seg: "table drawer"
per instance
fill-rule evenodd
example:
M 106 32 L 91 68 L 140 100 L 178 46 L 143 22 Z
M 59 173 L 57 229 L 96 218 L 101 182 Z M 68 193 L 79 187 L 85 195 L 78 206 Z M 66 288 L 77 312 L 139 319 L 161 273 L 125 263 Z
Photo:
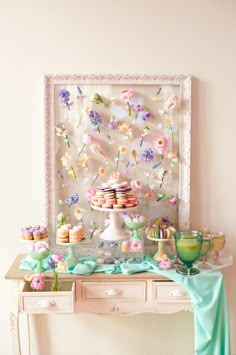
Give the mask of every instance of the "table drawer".
M 152 286 L 152 297 L 153 301 L 173 302 L 190 301 L 190 296 L 188 292 L 183 288 L 179 285 L 173 282 L 163 282 L 153 281 Z
M 45 286 L 45 291 L 40 291 L 36 292 L 32 291 L 29 283 L 25 283 L 23 288 L 20 294 L 20 308 L 21 312 L 30 313 L 71 313 L 74 311 L 75 289 L 75 283 L 71 281 L 62 281 L 62 290 L 54 292 L 50 291 L 51 283 L 52 282 L 46 281 Z
M 141 281 L 139 282 L 82 282 L 82 300 L 90 301 L 97 301 L 102 300 L 100 301 L 108 300 L 115 301 L 113 300 L 126 301 L 137 301 L 137 302 L 146 300 L 146 281 Z

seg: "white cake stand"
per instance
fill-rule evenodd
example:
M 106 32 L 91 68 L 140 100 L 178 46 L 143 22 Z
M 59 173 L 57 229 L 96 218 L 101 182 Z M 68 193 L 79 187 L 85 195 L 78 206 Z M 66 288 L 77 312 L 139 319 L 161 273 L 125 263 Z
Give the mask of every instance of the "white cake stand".
M 68 266 L 75 266 L 80 262 L 78 257 L 76 257 L 75 250 L 75 246 L 81 244 L 79 243 L 66 243 L 58 242 L 56 243 L 60 245 L 67 246 L 68 248 L 68 254 L 65 260 L 67 262 Z
M 127 234 L 122 227 L 122 225 L 119 217 L 119 213 L 124 212 L 130 211 L 135 209 L 139 206 L 138 205 L 133 207 L 125 208 L 119 208 L 115 209 L 107 208 L 102 208 L 95 206 L 91 205 L 92 209 L 105 212 L 109 212 L 109 226 L 100 234 L 100 238 L 104 240 L 111 241 L 116 241 L 123 240 L 128 238 Z

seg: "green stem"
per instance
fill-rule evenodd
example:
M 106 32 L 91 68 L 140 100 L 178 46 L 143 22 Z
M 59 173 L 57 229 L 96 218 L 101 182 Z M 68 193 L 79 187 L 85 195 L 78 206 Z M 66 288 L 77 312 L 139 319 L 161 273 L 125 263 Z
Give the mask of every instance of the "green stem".
M 85 145 L 84 143 L 78 155 L 78 157 L 79 157 L 85 147 L 86 143 Z
M 131 110 L 129 102 L 127 100 L 128 112 L 129 116 L 131 116 Z
M 58 282 L 58 276 L 57 272 L 54 271 L 53 273 L 54 277 L 53 285 L 52 290 L 53 291 L 59 291 Z

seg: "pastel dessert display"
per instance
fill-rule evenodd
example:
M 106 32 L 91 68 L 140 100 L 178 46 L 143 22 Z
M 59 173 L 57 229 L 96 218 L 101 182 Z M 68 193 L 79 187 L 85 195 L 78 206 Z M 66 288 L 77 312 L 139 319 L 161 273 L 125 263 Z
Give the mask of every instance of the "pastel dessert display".
M 77 226 L 72 226 L 72 224 L 64 224 L 59 228 L 57 229 L 56 236 L 56 241 L 59 243 L 72 243 L 74 244 L 79 243 L 83 240 L 85 239 L 84 233 L 84 229 L 82 224 L 76 225 Z
M 138 250 L 131 250 L 130 245 L 130 240 L 125 240 L 121 242 L 116 242 L 102 241 L 99 243 L 96 249 L 96 263 L 99 264 L 114 264 L 119 265 L 123 263 L 141 263 L 143 260 L 143 255 L 142 251 Z
M 73 226 L 69 231 L 69 242 L 72 243 L 78 243 L 85 239 L 84 234 L 84 230 L 82 225 L 77 225 L 79 226 Z
M 161 218 L 156 221 L 149 227 L 146 228 L 146 232 L 147 238 L 148 239 L 155 242 L 158 242 L 158 249 L 156 253 L 155 253 L 153 257 L 156 261 L 160 261 L 164 258 L 162 257 L 168 254 L 167 251 L 166 247 L 169 243 L 172 236 L 176 231 L 176 230 L 168 220 L 168 218 Z
M 132 189 L 126 181 L 122 182 L 111 182 L 107 182 L 102 184 L 102 186 L 96 189 L 94 194 L 91 198 L 91 205 L 97 207 L 101 208 L 116 209 L 120 209 L 133 207 L 138 205 L 138 198 L 133 193 Z
M 48 232 L 46 227 L 44 226 L 37 225 L 33 226 L 30 225 L 23 227 L 21 229 L 20 239 L 22 240 L 29 241 L 34 241 L 45 239 L 48 237 Z
M 126 215 L 125 218 L 125 223 L 127 226 L 129 228 L 133 230 L 133 234 L 132 239 L 141 240 L 142 240 L 141 236 L 140 236 L 138 231 L 145 226 L 146 222 L 146 218 L 144 216 L 140 215 L 136 215 L 130 214 L 132 215 Z
M 39 241 L 29 246 L 28 251 L 31 258 L 37 261 L 37 264 L 35 268 L 34 267 L 34 271 L 39 272 L 43 272 L 47 269 L 43 267 L 43 260 L 47 258 L 48 257 L 50 253 L 50 249 L 48 243 L 45 241 Z

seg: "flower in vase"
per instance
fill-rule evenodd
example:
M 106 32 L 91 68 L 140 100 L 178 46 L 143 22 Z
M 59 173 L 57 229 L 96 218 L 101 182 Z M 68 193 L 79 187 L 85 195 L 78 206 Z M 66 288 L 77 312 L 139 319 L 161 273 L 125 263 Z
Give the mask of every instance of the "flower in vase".
M 64 259 L 62 255 L 58 253 L 53 253 L 55 254 L 52 254 L 48 261 L 48 266 L 53 272 L 54 279 L 52 285 L 51 290 L 54 291 L 59 291 L 60 287 L 58 277 L 58 271 L 66 271 L 66 267 L 64 264 Z M 62 265 L 64 265 L 63 269 L 62 266 Z

